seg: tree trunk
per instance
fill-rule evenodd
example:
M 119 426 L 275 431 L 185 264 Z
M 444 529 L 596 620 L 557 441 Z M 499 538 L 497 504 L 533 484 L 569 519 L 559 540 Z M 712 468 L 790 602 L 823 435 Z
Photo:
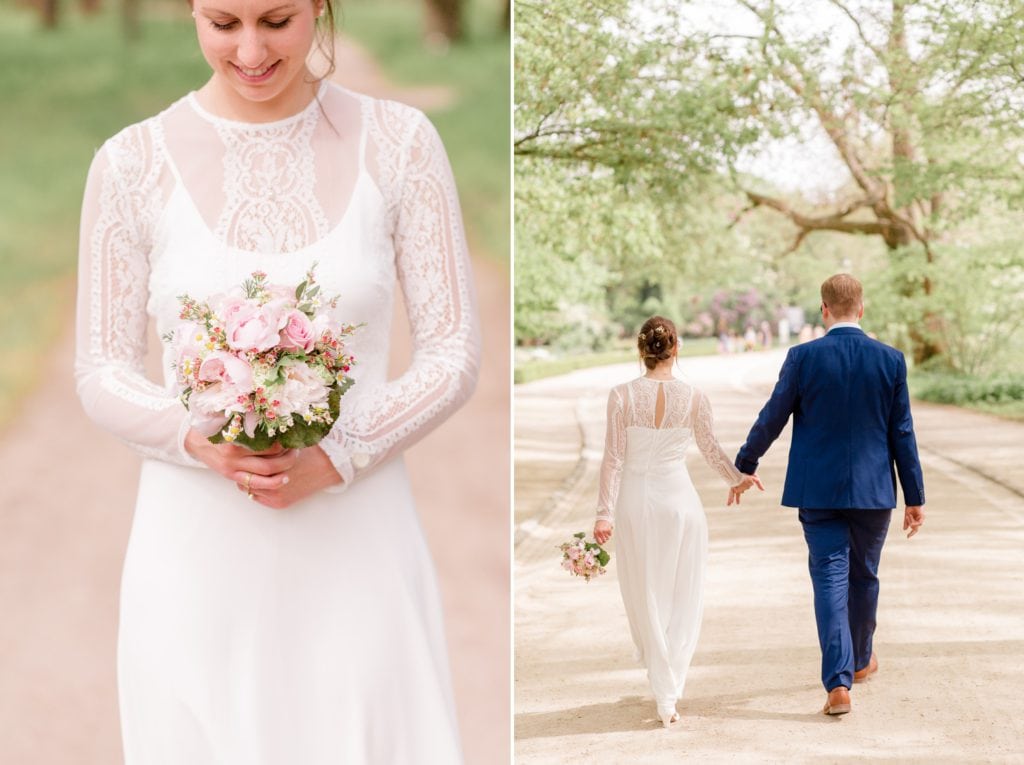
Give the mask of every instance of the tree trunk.
M 427 43 L 443 47 L 462 38 L 463 34 L 463 23 L 462 12 L 463 0 L 426 0 L 425 17 L 425 35 Z
M 43 0 L 40 4 L 40 8 L 42 15 L 42 23 L 44 28 L 51 29 L 56 28 L 58 24 L 59 8 L 59 4 L 58 0 Z
M 138 40 L 141 36 L 141 30 L 139 12 L 139 0 L 122 0 L 122 25 L 125 38 L 130 41 Z
M 101 0 L 80 0 L 79 5 L 80 10 L 85 15 L 96 15 L 101 9 Z

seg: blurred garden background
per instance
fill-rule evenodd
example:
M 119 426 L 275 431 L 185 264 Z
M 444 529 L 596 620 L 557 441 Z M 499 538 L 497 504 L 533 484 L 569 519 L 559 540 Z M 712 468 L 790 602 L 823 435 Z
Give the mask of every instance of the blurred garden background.
M 820 323 L 818 287 L 825 277 L 842 270 L 854 273 L 866 284 L 865 330 L 904 350 L 913 368 L 911 383 L 916 396 L 1024 418 L 1024 6 L 1010 0 L 704 0 L 670 3 L 653 0 L 521 0 L 515 9 L 515 326 L 517 382 L 582 366 L 633 359 L 632 337 L 643 317 L 660 312 L 678 321 L 693 353 L 749 347 L 764 326 L 775 344 L 788 328 L 793 342 L 802 322 Z
M 208 79 L 186 0 L 0 0 L 0 399 L 0 612 L 0 762 L 120 762 L 115 668 L 120 570 L 131 525 L 140 458 L 86 418 L 75 395 L 72 366 L 79 209 L 88 166 L 101 143 L 127 125 L 155 114 Z M 336 81 L 352 89 L 423 108 L 440 131 L 456 175 L 471 253 L 483 336 L 488 339 L 476 393 L 464 408 L 404 455 L 422 525 L 436 564 L 443 602 L 455 698 L 466 763 L 507 762 L 510 749 L 509 499 L 510 175 L 510 6 L 503 0 L 334 0 L 339 23 Z M 392 371 L 402 371 L 411 353 L 406 318 L 399 307 L 393 332 Z M 456 470 L 460 480 L 437 481 Z

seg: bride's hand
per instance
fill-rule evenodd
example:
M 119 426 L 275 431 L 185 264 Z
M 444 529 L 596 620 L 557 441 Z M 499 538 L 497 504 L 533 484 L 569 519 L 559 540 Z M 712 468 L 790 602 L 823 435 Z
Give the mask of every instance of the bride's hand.
M 288 483 L 287 471 L 294 467 L 298 457 L 297 450 L 288 450 L 278 445 L 262 452 L 255 452 L 247 448 L 226 443 L 214 444 L 196 430 L 190 429 L 185 438 L 185 447 L 191 456 L 243 488 L 247 485 L 254 493 L 258 490 L 273 491 Z
M 613 527 L 611 523 L 605 520 L 598 520 L 595 524 L 593 534 L 595 541 L 599 544 L 603 544 L 611 538 L 613 531 Z
M 745 474 L 741 474 L 743 477 L 741 481 L 730 488 L 727 500 L 727 506 L 734 504 L 739 504 L 741 495 L 752 486 L 757 486 L 759 490 L 764 491 L 764 487 L 759 477 L 755 474 L 749 475 Z
M 272 478 L 283 478 L 282 482 L 264 488 L 263 483 L 256 478 L 252 479 L 251 490 L 255 500 L 261 504 L 276 509 L 285 509 L 305 498 L 330 486 L 341 483 L 342 479 L 325 453 L 318 445 L 302 449 L 290 450 L 294 457 L 293 465 L 284 473 Z M 240 485 L 240 489 L 245 490 L 244 486 Z

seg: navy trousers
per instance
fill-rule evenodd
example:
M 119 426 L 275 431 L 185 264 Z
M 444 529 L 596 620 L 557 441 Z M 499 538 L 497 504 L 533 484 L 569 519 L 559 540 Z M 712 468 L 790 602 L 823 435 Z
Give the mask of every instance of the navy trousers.
M 879 590 L 877 574 L 881 552 L 890 522 L 891 510 L 837 509 L 801 509 L 799 513 L 809 551 L 809 569 L 814 591 L 814 606 L 822 658 L 822 681 L 826 691 L 841 686 L 852 687 L 853 673 L 867 666 L 871 656 Z

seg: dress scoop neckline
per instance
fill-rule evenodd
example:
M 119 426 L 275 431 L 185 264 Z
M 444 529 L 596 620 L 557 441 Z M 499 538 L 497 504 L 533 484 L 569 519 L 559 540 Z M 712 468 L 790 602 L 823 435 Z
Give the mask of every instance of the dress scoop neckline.
M 186 99 L 194 111 L 203 119 L 213 124 L 237 130 L 248 130 L 252 131 L 267 130 L 283 127 L 300 120 L 309 114 L 313 109 L 318 108 L 328 87 L 328 83 L 325 79 L 319 85 L 314 96 L 307 105 L 297 112 L 288 116 L 275 120 L 264 122 L 252 122 L 222 117 L 211 112 L 201 104 L 197 96 L 197 90 L 192 90 L 187 94 Z

